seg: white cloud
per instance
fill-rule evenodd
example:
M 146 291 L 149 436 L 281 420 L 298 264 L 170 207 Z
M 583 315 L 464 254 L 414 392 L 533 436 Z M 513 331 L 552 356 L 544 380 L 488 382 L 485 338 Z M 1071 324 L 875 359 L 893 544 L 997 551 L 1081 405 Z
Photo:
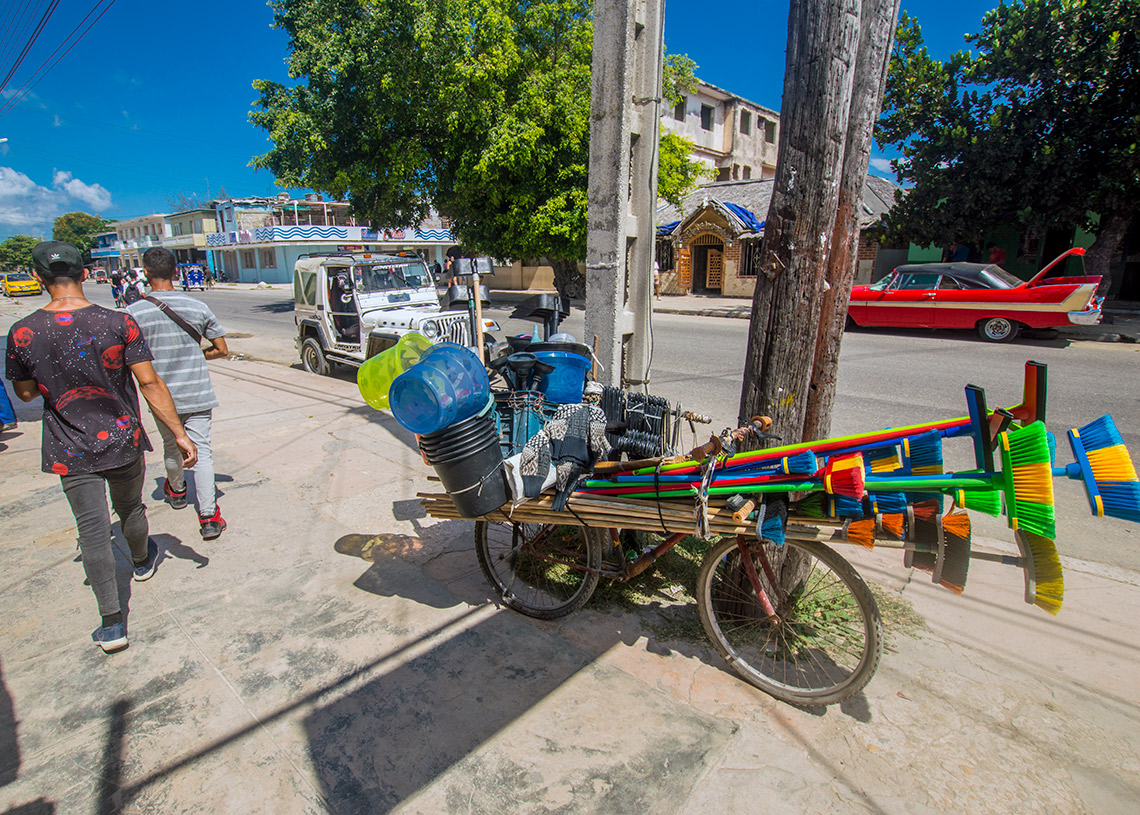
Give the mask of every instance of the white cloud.
M 53 114 L 53 126 L 58 128 L 62 126 L 63 122 L 62 118 L 57 114 Z
M 891 160 L 884 158 L 872 158 L 870 162 L 871 167 L 883 173 L 889 173 L 893 174 L 893 171 L 891 167 Z
M 55 218 L 82 205 L 83 209 L 98 211 L 108 209 L 112 203 L 110 191 L 98 184 L 89 184 L 73 177 L 70 172 L 58 171 L 54 173 L 51 187 L 40 185 L 27 175 L 12 168 L 0 166 L 0 233 L 26 232 L 30 234 L 49 234 Z
M 53 179 L 54 186 L 63 189 L 69 196 L 86 204 L 91 208 L 97 211 L 107 209 L 111 204 L 111 194 L 107 189 L 98 184 L 87 184 L 78 179 L 73 178 L 71 173 L 57 170 L 54 174 Z

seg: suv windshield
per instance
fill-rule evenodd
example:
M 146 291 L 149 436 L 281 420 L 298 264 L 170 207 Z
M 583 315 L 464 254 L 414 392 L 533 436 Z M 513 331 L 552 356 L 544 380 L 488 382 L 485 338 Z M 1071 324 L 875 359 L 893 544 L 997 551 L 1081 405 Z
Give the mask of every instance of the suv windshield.
M 364 292 L 377 292 L 408 288 L 420 288 L 433 285 L 423 262 L 414 261 L 409 263 L 393 264 L 359 264 L 353 266 L 354 281 L 357 289 Z

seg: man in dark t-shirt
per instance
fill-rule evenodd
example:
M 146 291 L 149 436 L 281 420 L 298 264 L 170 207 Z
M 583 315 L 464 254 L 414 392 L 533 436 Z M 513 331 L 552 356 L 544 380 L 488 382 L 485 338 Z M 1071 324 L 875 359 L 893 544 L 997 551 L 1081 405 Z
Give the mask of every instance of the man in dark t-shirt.
M 81 282 L 86 276 L 79 251 L 69 244 L 45 241 L 32 250 L 36 276 L 52 297 L 50 303 L 11 326 L 7 339 L 6 374 L 19 398 L 26 402 L 43 397 L 42 470 L 57 474 L 75 517 L 84 569 L 95 596 L 102 622 L 91 638 L 107 653 L 127 646 L 126 626 L 119 603 L 107 500 L 107 491 L 132 554 L 135 581 L 152 577 L 158 557 L 157 545 L 151 540 L 141 493 L 145 474 L 144 451 L 152 449 L 140 422 L 136 380 L 156 419 L 171 431 L 188 467 L 196 462 L 196 451 L 179 420 L 168 390 L 152 368 L 150 351 L 132 317 L 91 304 L 83 295 Z

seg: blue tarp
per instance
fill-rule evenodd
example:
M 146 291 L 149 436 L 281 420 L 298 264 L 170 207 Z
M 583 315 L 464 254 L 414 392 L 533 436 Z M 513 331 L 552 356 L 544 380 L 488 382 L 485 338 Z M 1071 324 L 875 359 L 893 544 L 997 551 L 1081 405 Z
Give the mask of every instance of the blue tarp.
M 760 220 L 750 211 L 738 205 L 728 202 L 724 202 L 724 206 L 728 209 L 742 221 L 746 229 L 750 231 L 759 232 L 763 230 L 765 222 Z
M 676 221 L 666 224 L 657 226 L 656 231 L 657 236 L 661 237 L 670 234 L 678 225 L 681 221 Z

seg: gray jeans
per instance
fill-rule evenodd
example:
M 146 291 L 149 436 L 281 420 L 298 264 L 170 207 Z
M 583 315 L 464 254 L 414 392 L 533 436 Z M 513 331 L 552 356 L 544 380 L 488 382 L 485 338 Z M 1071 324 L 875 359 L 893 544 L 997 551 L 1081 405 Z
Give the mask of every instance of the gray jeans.
M 200 517 L 212 517 L 216 509 L 215 476 L 210 443 L 212 416 L 211 410 L 178 415 L 189 437 L 198 449 L 198 460 L 193 468 L 197 510 Z M 156 422 L 164 447 L 164 463 L 170 488 L 179 493 L 185 486 L 186 482 L 182 462 L 182 455 L 176 444 L 172 433 L 160 422 Z
M 106 616 L 119 612 L 120 608 L 107 498 L 109 492 L 112 507 L 119 519 L 122 532 L 128 543 L 133 560 L 141 562 L 146 560 L 149 527 L 142 499 L 142 489 L 145 477 L 145 458 L 140 454 L 134 463 L 101 472 L 63 475 L 60 480 L 76 521 L 83 567 L 96 598 L 100 615 Z

